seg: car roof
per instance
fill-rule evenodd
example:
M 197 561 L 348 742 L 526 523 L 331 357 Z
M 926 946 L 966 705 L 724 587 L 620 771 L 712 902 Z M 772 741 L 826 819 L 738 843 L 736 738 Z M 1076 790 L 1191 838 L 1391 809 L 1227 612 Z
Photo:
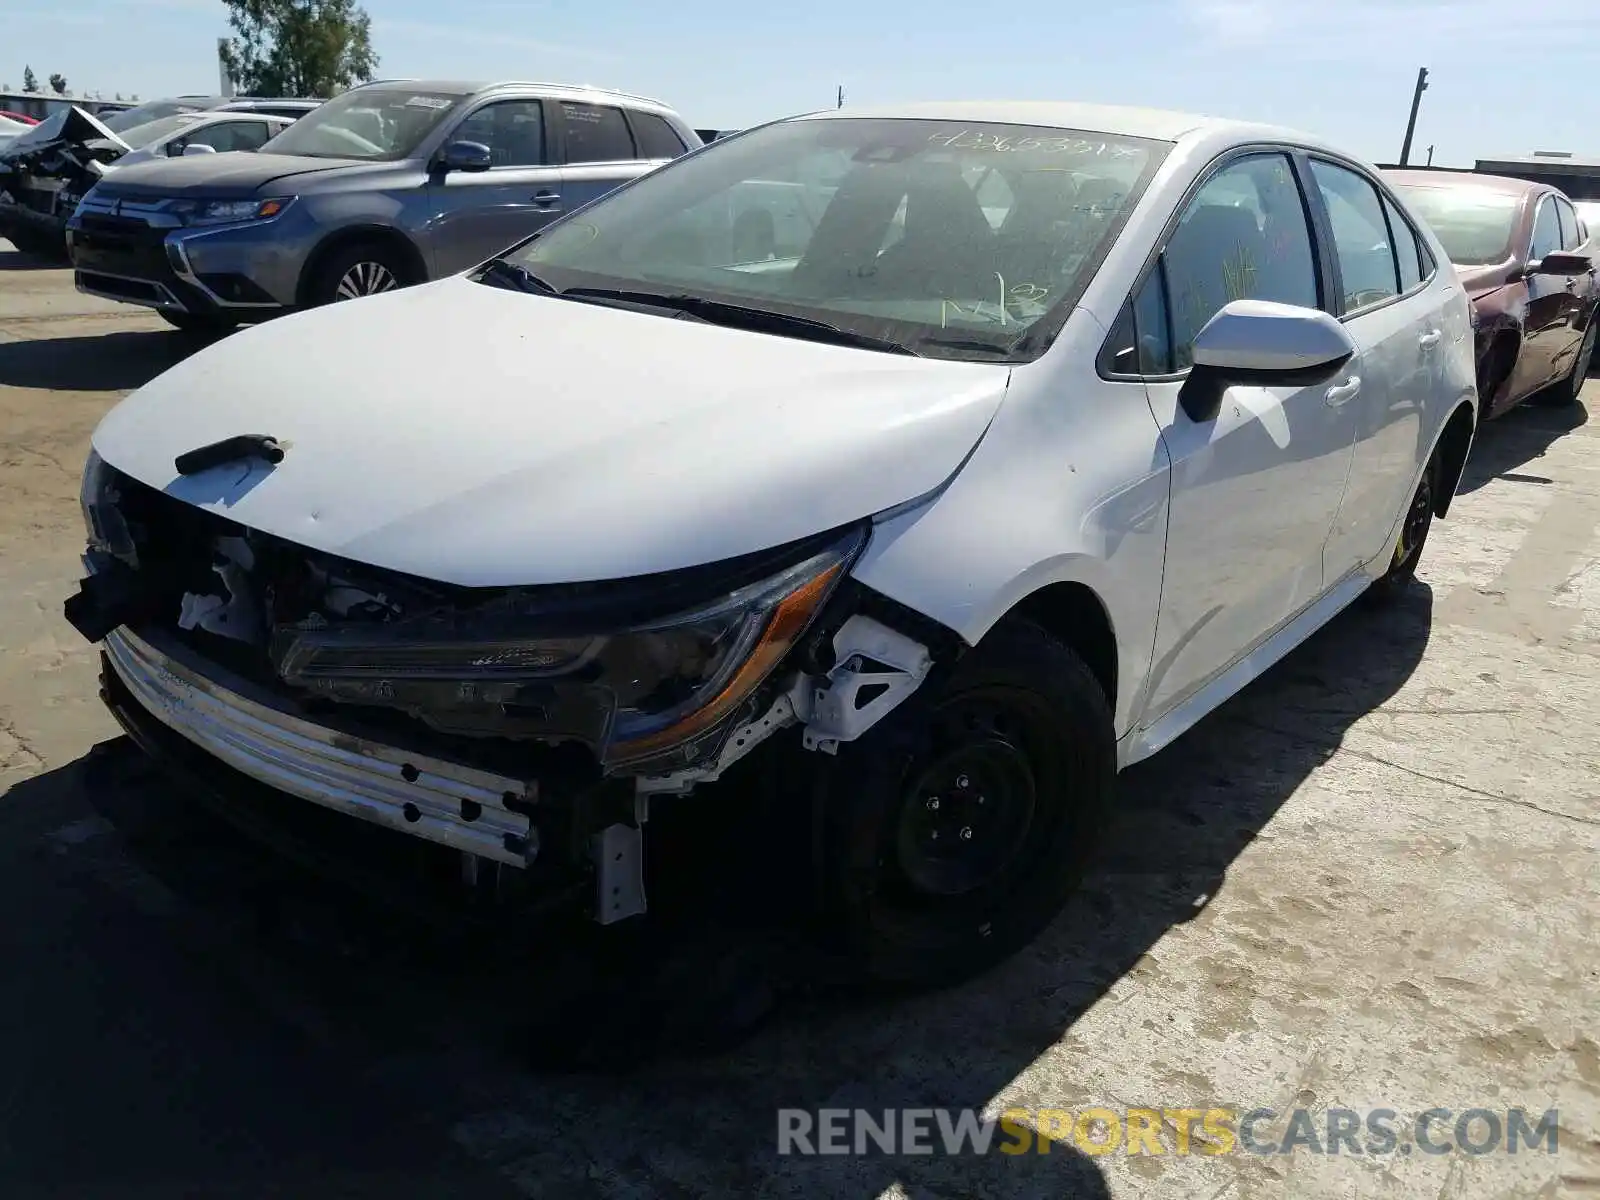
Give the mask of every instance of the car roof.
M 1465 171 L 1450 171 L 1393 169 L 1383 171 L 1384 177 L 1398 184 L 1444 188 L 1459 187 L 1472 187 L 1515 195 L 1548 192 L 1559 190 L 1547 183 Z
M 1141 107 L 1053 101 L 945 101 L 820 111 L 808 114 L 802 119 L 859 118 L 944 120 L 1026 125 L 1073 129 L 1175 142 L 1190 137 L 1205 135 L 1237 136 L 1239 140 L 1262 139 L 1290 141 L 1320 147 L 1323 139 L 1292 129 L 1186 112 Z
M 400 90 L 407 89 L 465 96 L 502 90 L 524 89 L 534 91 L 578 96 L 593 95 L 625 100 L 632 104 L 648 106 L 669 112 L 675 111 L 672 106 L 659 99 L 593 85 L 524 80 L 473 81 L 418 79 L 389 79 L 361 85 L 360 90 Z

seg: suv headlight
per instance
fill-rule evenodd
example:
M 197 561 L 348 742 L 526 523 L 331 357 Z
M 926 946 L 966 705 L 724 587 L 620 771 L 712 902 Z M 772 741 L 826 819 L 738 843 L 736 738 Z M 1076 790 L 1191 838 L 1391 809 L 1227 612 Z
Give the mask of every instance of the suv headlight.
M 665 770 L 714 757 L 727 730 L 725 723 L 752 695 L 805 633 L 867 540 L 862 528 L 786 569 L 735 590 L 719 600 L 661 619 L 600 633 L 580 630 L 557 636 L 518 636 L 515 631 L 485 627 L 477 636 L 458 632 L 471 614 L 453 614 L 442 631 L 438 621 L 390 632 L 357 626 L 322 630 L 280 629 L 274 651 L 278 671 L 285 682 L 346 702 L 402 708 L 441 728 L 489 731 L 495 722 L 531 712 L 534 734 L 569 736 L 592 745 L 606 768 Z
M 187 226 L 233 223 L 268 219 L 278 216 L 293 203 L 293 196 L 264 199 L 200 201 L 174 207 L 174 211 L 181 215 Z

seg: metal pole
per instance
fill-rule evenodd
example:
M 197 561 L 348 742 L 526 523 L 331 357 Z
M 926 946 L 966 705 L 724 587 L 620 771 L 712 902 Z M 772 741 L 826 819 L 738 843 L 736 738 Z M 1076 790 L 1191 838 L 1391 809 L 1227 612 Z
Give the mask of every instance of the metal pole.
M 1431 167 L 1435 146 L 1430 144 L 1427 148 L 1427 152 L 1428 156 L 1426 165 Z
M 1424 67 L 1419 69 L 1403 144 L 1398 165 L 1403 168 L 1408 165 L 1410 151 L 1422 93 L 1427 87 L 1428 68 Z
M 842 84 L 838 86 L 836 108 L 842 108 L 844 94 L 844 90 Z

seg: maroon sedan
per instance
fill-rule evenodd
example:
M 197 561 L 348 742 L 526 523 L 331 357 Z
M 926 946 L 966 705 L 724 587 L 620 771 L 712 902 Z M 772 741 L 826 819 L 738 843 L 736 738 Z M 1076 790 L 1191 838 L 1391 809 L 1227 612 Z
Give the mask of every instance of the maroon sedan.
M 1477 375 L 1482 419 L 1495 416 L 1539 392 L 1558 402 L 1574 403 L 1595 357 L 1600 286 L 1592 253 L 1600 247 L 1590 240 L 1565 194 L 1545 184 L 1473 173 L 1395 170 L 1384 173 L 1414 213 L 1431 224 L 1473 302 L 1476 325 Z

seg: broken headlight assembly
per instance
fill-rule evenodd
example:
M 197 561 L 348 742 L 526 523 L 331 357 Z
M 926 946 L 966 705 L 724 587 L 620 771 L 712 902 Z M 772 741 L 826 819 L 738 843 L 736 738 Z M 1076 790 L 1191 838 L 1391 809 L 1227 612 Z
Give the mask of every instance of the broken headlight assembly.
M 579 741 L 592 747 L 605 770 L 644 773 L 671 770 L 715 758 L 736 717 L 809 627 L 867 540 L 860 528 L 787 567 L 711 601 L 667 616 L 600 631 L 570 623 L 558 629 L 534 616 L 520 617 L 513 606 L 370 626 L 278 627 L 272 651 L 278 674 L 289 685 L 342 702 L 404 710 L 446 733 Z

